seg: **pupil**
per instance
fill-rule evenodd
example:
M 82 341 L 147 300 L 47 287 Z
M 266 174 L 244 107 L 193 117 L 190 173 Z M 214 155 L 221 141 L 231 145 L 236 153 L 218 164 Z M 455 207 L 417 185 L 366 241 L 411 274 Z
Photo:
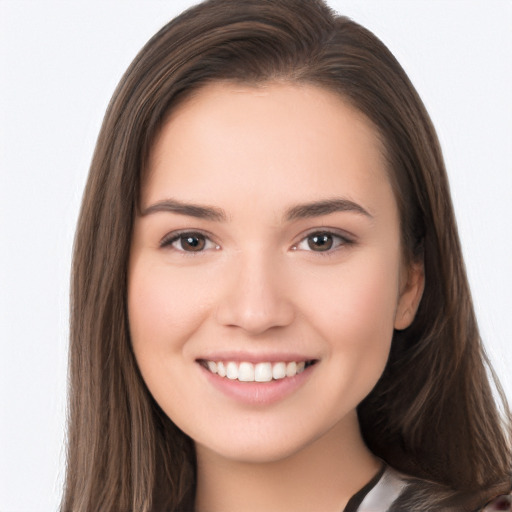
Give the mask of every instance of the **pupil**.
M 315 235 L 311 236 L 308 242 L 309 247 L 313 250 L 320 251 L 326 251 L 331 248 L 333 244 L 333 240 L 331 235 L 327 234 L 321 234 L 319 235 Z
M 199 251 L 203 249 L 205 244 L 204 238 L 203 237 L 195 236 L 184 236 L 182 239 L 182 246 L 186 249 L 193 251 Z

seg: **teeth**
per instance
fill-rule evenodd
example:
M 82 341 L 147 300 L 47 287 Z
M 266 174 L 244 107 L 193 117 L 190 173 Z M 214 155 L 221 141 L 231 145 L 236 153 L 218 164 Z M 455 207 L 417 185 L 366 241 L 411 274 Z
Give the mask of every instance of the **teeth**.
M 238 368 L 238 380 L 245 382 L 250 382 L 254 381 L 255 377 L 255 369 L 253 364 L 245 362 L 241 362 Z
M 274 363 L 266 362 L 262 362 L 255 364 L 248 362 L 242 362 L 238 363 L 231 361 L 225 363 L 221 361 L 206 361 L 205 365 L 211 373 L 217 374 L 221 377 L 226 377 L 231 380 L 237 380 L 243 382 L 268 382 L 294 376 L 303 372 L 308 365 L 313 364 L 304 361 L 296 362 L 278 362 Z
M 286 373 L 287 377 L 291 377 L 297 374 L 297 366 L 296 362 L 289 362 L 287 365 L 286 369 Z
M 273 365 L 272 372 L 273 378 L 277 380 L 286 377 L 286 369 L 287 365 L 283 362 L 280 362 Z
M 236 363 L 232 362 L 228 362 L 226 368 L 226 374 L 227 378 L 233 380 L 238 379 L 238 367 Z
M 268 382 L 272 380 L 272 367 L 271 363 L 257 363 L 254 368 L 254 380 L 257 382 Z
M 226 375 L 226 370 L 224 365 L 223 362 L 218 362 L 217 365 L 217 374 L 222 377 L 225 377 Z

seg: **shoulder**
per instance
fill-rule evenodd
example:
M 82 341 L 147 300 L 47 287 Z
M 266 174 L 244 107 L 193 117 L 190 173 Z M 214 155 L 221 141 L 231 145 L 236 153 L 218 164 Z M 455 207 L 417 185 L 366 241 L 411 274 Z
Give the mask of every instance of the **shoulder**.
M 512 494 L 500 494 L 492 490 L 482 493 L 456 493 L 438 484 L 424 480 L 413 478 L 388 467 L 377 484 L 367 495 L 359 507 L 357 512 L 434 512 L 512 512 Z

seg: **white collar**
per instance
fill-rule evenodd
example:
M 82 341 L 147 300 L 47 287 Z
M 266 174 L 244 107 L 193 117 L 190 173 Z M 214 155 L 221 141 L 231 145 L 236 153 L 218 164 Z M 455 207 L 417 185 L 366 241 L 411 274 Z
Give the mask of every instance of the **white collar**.
M 389 467 L 388 466 L 379 481 L 366 496 L 358 508 L 358 512 L 385 512 L 398 497 L 406 484 L 403 475 Z

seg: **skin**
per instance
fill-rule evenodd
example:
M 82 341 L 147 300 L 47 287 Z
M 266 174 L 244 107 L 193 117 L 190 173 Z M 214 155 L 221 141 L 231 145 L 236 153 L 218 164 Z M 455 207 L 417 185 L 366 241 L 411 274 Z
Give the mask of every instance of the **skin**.
M 413 320 L 423 289 L 422 265 L 406 265 L 402 256 L 399 216 L 379 140 L 370 121 L 335 94 L 314 86 L 274 83 L 254 87 L 225 83 L 207 85 L 177 108 L 167 120 L 151 151 L 148 174 L 141 192 L 141 210 L 135 221 L 129 268 L 128 299 L 130 329 L 135 357 L 149 390 L 167 415 L 195 441 L 198 469 L 196 510 L 220 511 L 241 510 L 342 510 L 349 498 L 374 476 L 381 465 L 362 442 L 355 408 L 373 388 L 385 368 L 394 329 L 405 329 Z M 241 403 L 212 386 L 197 358 L 220 351 L 254 355 L 280 353 L 303 354 L 316 360 L 303 384 L 283 399 L 266 405 Z M 354 202 L 362 211 L 309 212 L 307 217 L 288 215 L 293 207 L 336 198 Z M 153 206 L 167 200 L 210 207 L 222 212 L 226 219 L 198 218 L 189 211 L 170 211 Z M 204 249 L 194 252 L 180 239 L 168 243 L 180 231 L 200 233 Z M 332 248 L 321 252 L 311 235 L 331 231 Z

